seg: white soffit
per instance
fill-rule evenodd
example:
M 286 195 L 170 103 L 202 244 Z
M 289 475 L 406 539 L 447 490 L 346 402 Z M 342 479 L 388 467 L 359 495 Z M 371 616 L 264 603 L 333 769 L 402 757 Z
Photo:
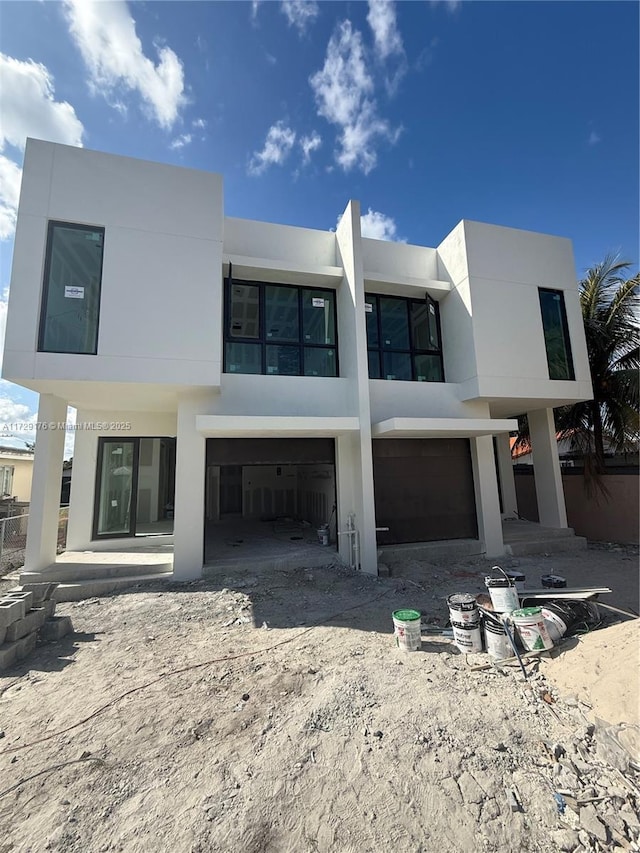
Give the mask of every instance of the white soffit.
M 196 430 L 201 434 L 208 437 L 330 437 L 360 430 L 359 419 L 355 417 L 292 417 L 200 415 L 196 417 Z
M 382 438 L 419 437 L 432 438 L 475 437 L 487 435 L 494 435 L 517 430 L 518 424 L 516 419 L 442 418 L 391 418 L 372 425 L 372 437 Z
M 421 278 L 399 275 L 389 275 L 364 270 L 364 288 L 369 292 L 383 295 L 388 294 L 420 299 L 427 293 L 438 302 L 453 288 L 450 282 L 432 279 Z
M 255 280 L 279 283 L 291 283 L 301 285 L 320 286 L 320 285 L 336 287 L 342 281 L 344 272 L 342 267 L 293 263 L 288 261 L 224 254 L 223 259 L 223 274 L 227 276 L 230 262 L 232 266 L 234 279 Z

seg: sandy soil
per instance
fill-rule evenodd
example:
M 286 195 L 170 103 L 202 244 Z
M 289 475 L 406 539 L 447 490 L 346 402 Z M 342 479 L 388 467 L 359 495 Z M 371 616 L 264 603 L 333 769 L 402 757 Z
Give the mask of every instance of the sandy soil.
M 29 661 L 0 680 L 0 853 L 139 851 L 271 853 L 361 853 L 365 851 L 584 851 L 638 849 L 640 774 L 620 756 L 622 772 L 598 751 L 599 732 L 587 717 L 596 708 L 612 724 L 623 718 L 637 688 L 637 621 L 607 627 L 568 648 L 557 660 L 531 661 L 526 683 L 517 667 L 473 671 L 487 656 L 464 656 L 444 637 L 424 633 L 422 651 L 404 654 L 393 645 L 391 611 L 408 605 L 422 610 L 425 624 L 446 625 L 446 596 L 453 591 L 480 591 L 487 564 L 478 560 L 452 566 L 410 565 L 406 578 L 370 579 L 334 567 L 254 575 L 245 572 L 184 586 L 142 586 L 126 594 L 59 606 L 59 613 L 71 615 L 76 633 L 59 643 L 41 647 Z M 576 675 L 598 670 L 618 673 L 615 680 L 594 682 Z M 561 790 L 569 804 L 561 815 L 553 792 Z M 510 807 L 508 789 L 515 787 L 520 808 Z M 610 702 L 613 688 L 624 701 Z M 575 805 L 576 799 L 605 799 Z

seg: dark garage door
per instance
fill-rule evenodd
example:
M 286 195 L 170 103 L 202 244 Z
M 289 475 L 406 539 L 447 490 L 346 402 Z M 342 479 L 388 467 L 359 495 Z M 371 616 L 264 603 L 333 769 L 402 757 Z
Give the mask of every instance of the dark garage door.
M 378 533 L 378 543 L 389 544 L 477 537 L 477 523 L 470 449 L 468 439 L 378 439 L 373 441 L 373 460 L 376 522 L 378 527 L 389 527 L 389 533 Z

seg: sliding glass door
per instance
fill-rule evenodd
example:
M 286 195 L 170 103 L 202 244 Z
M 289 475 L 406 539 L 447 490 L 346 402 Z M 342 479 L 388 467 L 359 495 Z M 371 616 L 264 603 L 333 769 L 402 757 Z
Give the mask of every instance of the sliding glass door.
M 136 490 L 137 482 L 138 441 L 134 439 L 125 441 L 102 438 L 98 463 L 98 477 L 97 504 L 95 516 L 95 535 L 100 536 L 128 536 L 133 534 L 134 530 L 133 496 Z
M 136 438 L 124 439 L 100 438 L 99 443 L 93 531 L 93 538 L 126 537 L 138 535 L 169 534 L 173 532 L 175 476 L 175 438 L 171 437 Z

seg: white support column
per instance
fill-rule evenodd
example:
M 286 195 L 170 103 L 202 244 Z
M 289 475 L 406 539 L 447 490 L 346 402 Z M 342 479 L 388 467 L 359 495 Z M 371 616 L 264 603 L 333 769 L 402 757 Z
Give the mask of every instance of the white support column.
M 503 433 L 495 436 L 498 470 L 499 475 L 502 500 L 502 519 L 517 518 L 517 500 L 510 444 L 510 438 L 508 433 Z
M 370 411 L 363 262 L 359 203 L 351 200 L 337 227 L 336 236 L 339 255 L 344 271 L 344 277 L 338 296 L 338 312 L 343 324 L 349 323 L 340 340 L 340 357 L 341 371 L 350 381 L 360 425 L 359 437 L 337 442 L 343 461 L 342 468 L 343 476 L 338 478 L 338 488 L 342 489 L 345 479 L 345 450 L 353 475 L 353 507 L 347 508 L 344 500 L 338 502 L 347 510 L 355 513 L 355 525 L 358 531 L 360 568 L 366 573 L 377 575 L 377 551 L 371 434 L 371 416 Z M 339 517 L 339 529 L 345 527 L 347 518 Z
M 567 520 L 563 487 L 559 460 L 553 409 L 550 408 L 527 412 L 531 442 L 539 519 L 540 525 L 556 528 L 567 528 Z
M 205 438 L 196 431 L 195 422 L 196 415 L 203 412 L 200 396 L 184 396 L 178 404 L 174 511 L 174 579 L 180 581 L 201 578 L 204 559 L 205 470 L 206 459 L 205 455 L 206 445 Z
M 498 493 L 498 489 L 492 435 L 470 438 L 473 474 L 479 537 L 483 543 L 487 558 L 492 558 L 504 555 L 504 546 Z
M 39 399 L 38 418 L 38 426 L 54 424 L 54 428 L 38 429 L 36 437 L 24 570 L 37 572 L 46 568 L 56 561 L 61 484 L 65 438 L 66 434 L 64 428 L 57 429 L 58 425 L 65 424 L 67 416 L 67 401 L 51 394 L 41 394 Z
M 67 534 L 67 550 L 74 551 L 86 550 L 91 548 L 96 476 L 98 456 L 98 432 L 91 430 L 77 430 L 74 439 L 73 464 Z M 86 423 L 92 420 L 81 410 L 77 411 L 77 423 Z

